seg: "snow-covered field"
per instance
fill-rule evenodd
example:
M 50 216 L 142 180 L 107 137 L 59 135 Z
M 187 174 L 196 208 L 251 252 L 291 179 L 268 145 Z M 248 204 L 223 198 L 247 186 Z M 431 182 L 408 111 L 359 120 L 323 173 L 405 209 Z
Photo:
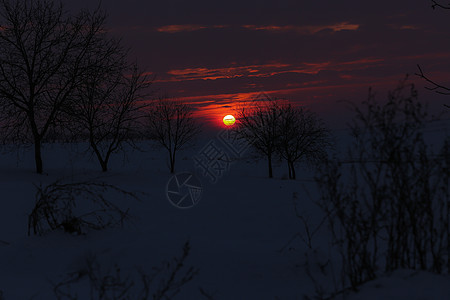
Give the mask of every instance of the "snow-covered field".
M 104 270 L 115 270 L 115 265 L 119 266 L 121 274 L 129 274 L 138 288 L 139 284 L 138 268 L 150 275 L 152 268 L 181 255 L 184 243 L 189 239 L 191 250 L 184 267 L 192 266 L 199 270 L 198 274 L 182 288 L 176 299 L 262 299 L 303 299 L 305 295 L 313 296 L 316 288 L 306 271 L 307 256 L 310 272 L 320 285 L 332 286 L 333 274 L 323 275 L 317 263 L 337 259 L 326 252 L 329 238 L 325 224 L 313 237 L 312 247 L 318 249 L 317 253 L 307 247 L 298 234 L 304 234 L 304 227 L 295 214 L 294 200 L 313 229 L 324 217 L 313 201 L 317 194 L 312 173 L 299 167 L 296 181 L 286 180 L 287 170 L 283 162 L 275 162 L 274 179 L 267 179 L 266 161 L 252 158 L 249 151 L 231 164 L 229 169 L 214 184 L 197 172 L 204 188 L 199 204 L 189 209 L 178 209 L 167 200 L 166 187 L 171 175 L 168 170 L 165 151 L 143 143 L 147 153 L 129 149 L 125 160 L 120 154 L 112 158 L 109 172 L 102 173 L 95 158 L 84 152 L 82 145 L 46 144 L 44 148 L 44 163 L 45 175 L 34 174 L 32 150 L 2 154 L 0 161 L 0 286 L 4 299 L 55 299 L 54 286 L 67 278 L 68 274 L 86 269 L 86 261 L 95 256 Z M 72 235 L 59 230 L 41 236 L 27 235 L 28 217 L 35 203 L 36 186 L 48 184 L 60 178 L 68 180 L 100 180 L 138 194 L 141 201 L 130 200 L 124 204 L 120 195 L 111 200 L 130 208 L 133 219 L 123 227 L 88 232 L 82 235 Z M 427 273 L 404 270 L 365 284 L 358 293 L 350 295 L 347 299 L 450 299 L 450 278 Z M 179 153 L 176 171 L 195 171 L 193 159 L 210 138 L 198 140 L 195 146 Z M 79 299 L 86 299 L 88 288 L 86 281 L 72 285 L 72 295 L 78 294 Z M 157 281 L 150 294 L 158 288 Z M 332 269 L 327 265 L 325 272 Z M 334 276 L 340 276 L 336 269 Z

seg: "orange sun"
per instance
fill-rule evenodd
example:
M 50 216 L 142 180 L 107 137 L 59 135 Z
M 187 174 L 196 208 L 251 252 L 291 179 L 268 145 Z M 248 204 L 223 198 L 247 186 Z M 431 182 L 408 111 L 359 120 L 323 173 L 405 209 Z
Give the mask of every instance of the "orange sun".
M 235 122 L 236 121 L 234 116 L 232 115 L 227 115 L 223 118 L 223 122 L 226 126 L 230 126 L 234 124 Z

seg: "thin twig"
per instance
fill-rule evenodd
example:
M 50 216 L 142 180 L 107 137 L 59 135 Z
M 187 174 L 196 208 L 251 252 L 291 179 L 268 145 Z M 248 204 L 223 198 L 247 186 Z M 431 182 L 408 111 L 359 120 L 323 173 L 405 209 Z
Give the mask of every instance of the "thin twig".
M 423 79 L 430 84 L 431 84 L 431 87 L 425 87 L 425 89 L 436 92 L 437 93 L 443 95 L 450 96 L 450 88 L 437 83 L 426 76 L 420 66 L 421 65 L 417 65 L 418 69 L 419 69 L 419 73 L 415 73 L 415 75 L 416 75 Z M 450 108 L 450 106 L 445 104 L 444 105 L 445 107 Z
M 441 4 L 434 0 L 432 0 L 430 1 L 434 4 L 432 4 L 432 8 L 435 9 L 436 7 L 444 9 L 450 9 L 450 3 L 446 5 Z

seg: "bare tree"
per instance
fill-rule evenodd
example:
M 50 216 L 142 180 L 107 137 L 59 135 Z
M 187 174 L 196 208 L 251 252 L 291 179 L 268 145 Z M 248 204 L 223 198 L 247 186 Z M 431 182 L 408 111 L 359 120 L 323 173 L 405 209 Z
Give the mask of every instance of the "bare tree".
M 296 179 L 295 164 L 302 160 L 312 163 L 326 159 L 327 154 L 326 151 L 331 144 L 329 140 L 329 132 L 317 116 L 310 111 L 300 108 L 294 107 L 290 104 L 279 107 L 281 118 L 279 124 L 279 142 L 277 146 L 277 151 L 281 157 L 287 161 L 290 179 Z
M 268 168 L 268 174 L 269 178 L 273 177 L 272 159 L 277 150 L 279 137 L 279 123 L 281 120 L 281 113 L 280 104 L 275 100 L 270 100 L 268 101 L 262 101 L 258 102 L 252 107 L 244 107 L 239 110 L 238 115 L 239 124 L 238 125 L 239 134 L 259 153 L 267 158 Z
M 142 115 L 142 109 L 146 106 L 140 101 L 144 96 L 144 92 L 149 85 L 147 77 L 138 71 L 137 66 L 126 63 L 127 54 L 118 41 L 103 39 L 103 45 L 98 47 L 96 51 L 91 52 L 86 59 L 86 65 L 90 66 L 88 70 L 84 75 L 82 83 L 76 88 L 76 96 L 66 108 L 75 134 L 79 136 L 87 136 L 90 147 L 95 154 L 104 173 L 108 170 L 108 163 L 112 153 L 122 150 L 124 142 L 132 142 L 137 135 L 139 128 L 138 118 Z
M 61 113 L 61 109 L 72 95 L 75 88 L 79 83 L 85 68 L 83 60 L 87 53 L 96 47 L 97 37 L 103 30 L 105 15 L 96 10 L 94 13 L 82 12 L 74 16 L 68 16 L 60 3 L 48 0 L 20 0 L 14 1 L 0 0 L 0 11 L 1 25 L 0 36 L 0 96 L 1 116 L 0 123 L 9 136 L 24 138 L 34 144 L 35 161 L 37 173 L 43 173 L 43 164 L 41 154 L 41 144 L 50 128 L 57 125 Z
M 169 155 L 169 160 L 170 172 L 174 173 L 175 169 L 176 153 L 197 136 L 200 131 L 200 126 L 193 117 L 193 110 L 189 105 L 174 99 L 169 99 L 165 97 L 161 97 L 153 104 L 148 116 L 149 132 L 150 137 L 158 142 L 162 147 L 166 149 Z

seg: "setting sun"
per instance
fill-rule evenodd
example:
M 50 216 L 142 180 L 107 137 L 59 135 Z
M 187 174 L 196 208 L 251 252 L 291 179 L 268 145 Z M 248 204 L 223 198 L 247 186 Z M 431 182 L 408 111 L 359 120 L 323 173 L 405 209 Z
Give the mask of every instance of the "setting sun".
M 235 122 L 236 121 L 234 116 L 232 115 L 227 115 L 223 118 L 223 122 L 226 126 L 230 126 L 234 124 Z

